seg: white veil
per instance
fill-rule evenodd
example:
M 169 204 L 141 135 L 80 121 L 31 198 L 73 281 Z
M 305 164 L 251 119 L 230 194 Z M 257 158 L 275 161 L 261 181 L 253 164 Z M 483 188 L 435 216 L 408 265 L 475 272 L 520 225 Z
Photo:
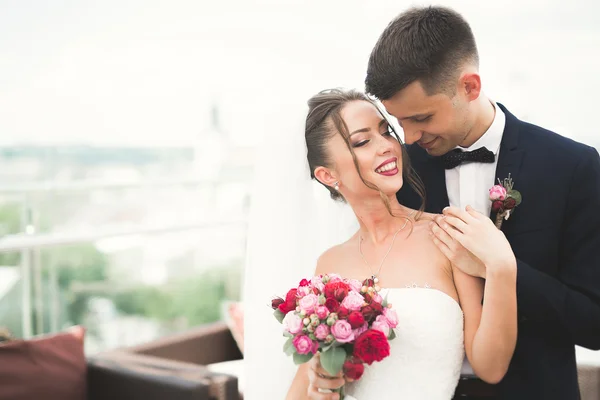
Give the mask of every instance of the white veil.
M 285 296 L 287 290 L 298 285 L 300 279 L 311 277 L 314 273 L 318 256 L 326 249 L 349 238 L 358 228 L 358 223 L 349 206 L 331 199 L 327 190 L 315 181 L 311 181 L 306 156 L 306 147 L 304 139 L 304 126 L 308 107 L 305 99 L 296 102 L 286 98 L 287 104 L 278 103 L 268 112 L 269 126 L 263 145 L 258 148 L 254 188 L 252 193 L 243 294 L 244 308 L 244 400 L 284 399 L 297 368 L 290 357 L 285 356 L 283 352 L 284 339 L 281 326 L 276 320 L 270 307 L 270 299 L 276 296 Z

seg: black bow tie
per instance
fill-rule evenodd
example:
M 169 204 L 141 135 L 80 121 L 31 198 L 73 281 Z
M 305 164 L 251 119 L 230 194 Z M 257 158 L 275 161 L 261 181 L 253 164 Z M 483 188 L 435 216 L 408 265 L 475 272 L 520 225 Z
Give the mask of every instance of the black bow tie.
M 471 151 L 463 151 L 460 149 L 455 149 L 441 156 L 442 161 L 445 169 L 452 169 L 464 163 L 474 162 L 485 163 L 493 163 L 495 160 L 495 156 L 493 152 L 484 147 Z

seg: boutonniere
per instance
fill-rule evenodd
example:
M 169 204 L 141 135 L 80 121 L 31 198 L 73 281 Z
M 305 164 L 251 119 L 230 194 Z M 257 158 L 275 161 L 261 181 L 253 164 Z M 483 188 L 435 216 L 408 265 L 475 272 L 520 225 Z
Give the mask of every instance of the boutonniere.
M 489 197 L 492 202 L 492 209 L 496 214 L 495 226 L 499 229 L 501 228 L 503 220 L 508 220 L 514 208 L 520 204 L 522 200 L 522 197 L 519 191 L 513 189 L 513 182 L 510 176 L 502 181 L 498 180 L 499 184 L 489 189 Z

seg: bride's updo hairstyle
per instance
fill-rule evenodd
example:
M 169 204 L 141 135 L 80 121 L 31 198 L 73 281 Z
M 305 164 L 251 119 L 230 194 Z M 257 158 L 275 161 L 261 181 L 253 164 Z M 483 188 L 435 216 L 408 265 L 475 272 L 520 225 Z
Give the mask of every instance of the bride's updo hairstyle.
M 307 157 L 312 179 L 316 179 L 314 172 L 316 168 L 320 166 L 330 168 L 332 163 L 327 151 L 327 142 L 336 134 L 340 134 L 352 156 L 356 169 L 361 180 L 367 187 L 378 191 L 389 213 L 393 216 L 387 196 L 374 184 L 364 179 L 359 167 L 357 159 L 349 140 L 349 134 L 347 126 L 341 115 L 341 111 L 347 103 L 355 101 L 365 101 L 375 106 L 384 119 L 385 117 L 375 102 L 362 93 L 354 90 L 328 89 L 320 92 L 309 99 L 308 103 L 309 109 L 305 126 L 305 138 L 307 149 Z M 394 137 L 401 143 L 402 151 L 402 168 L 404 181 L 409 183 L 422 200 L 420 210 L 422 213 L 425 203 L 425 194 L 424 185 L 410 164 L 409 156 L 402 142 L 390 123 Z M 330 193 L 331 199 L 345 201 L 340 193 L 327 185 L 323 185 Z

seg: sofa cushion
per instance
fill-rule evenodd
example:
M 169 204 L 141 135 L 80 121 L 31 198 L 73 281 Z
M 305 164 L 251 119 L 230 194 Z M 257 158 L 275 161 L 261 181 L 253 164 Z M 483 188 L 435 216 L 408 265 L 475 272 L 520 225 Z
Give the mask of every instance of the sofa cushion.
M 33 399 L 56 400 L 86 400 L 86 382 L 87 370 L 83 347 L 84 328 L 76 327 L 66 332 L 34 338 L 29 340 L 12 340 L 0 343 L 0 396 L 0 400 L 29 400 Z
M 226 309 L 225 313 L 224 318 L 227 325 L 242 355 L 244 351 L 244 319 L 243 304 L 240 302 L 228 302 L 224 304 Z

